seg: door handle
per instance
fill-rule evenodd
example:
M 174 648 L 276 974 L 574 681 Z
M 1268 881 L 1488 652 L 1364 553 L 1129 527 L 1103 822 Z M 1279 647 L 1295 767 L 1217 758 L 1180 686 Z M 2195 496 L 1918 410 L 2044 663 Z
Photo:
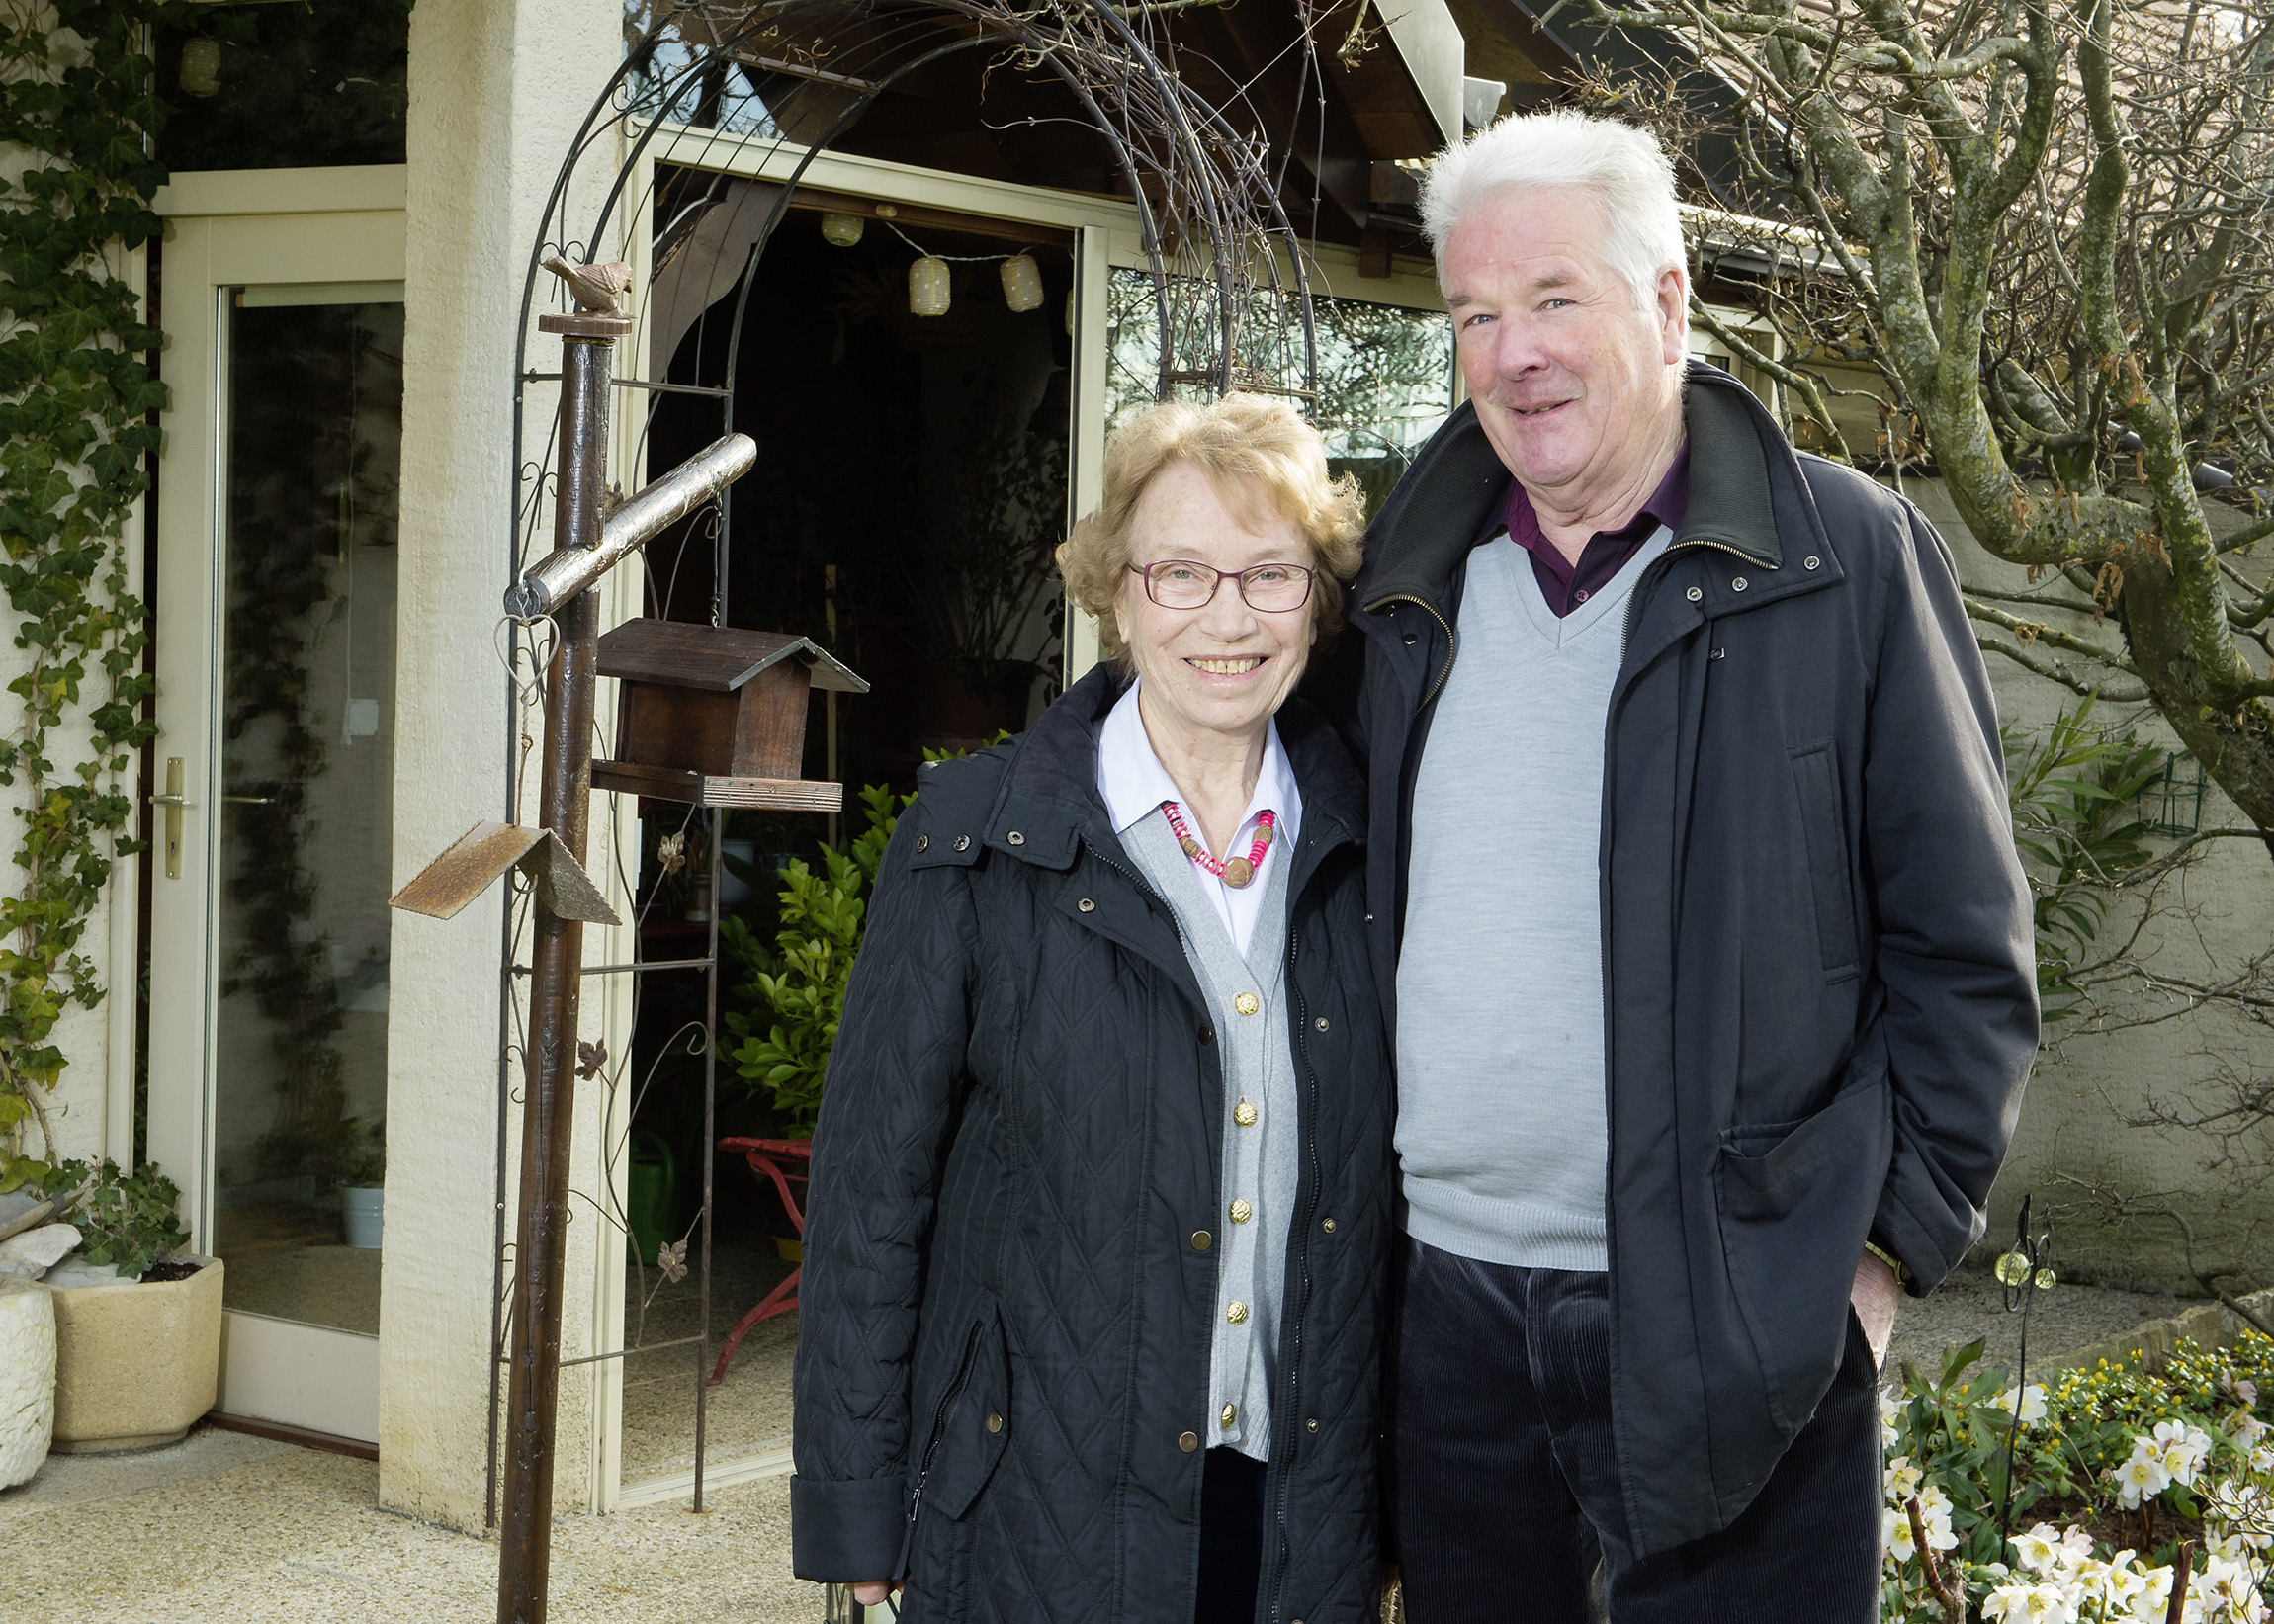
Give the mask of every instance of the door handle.
M 168 879 L 180 879 L 181 873 L 182 813 L 193 805 L 187 801 L 185 793 L 185 763 L 182 757 L 168 757 L 166 765 L 166 791 L 162 794 L 151 794 L 146 800 L 165 809 L 164 852 L 165 874 Z
M 273 805 L 277 797 L 262 797 L 225 795 L 221 798 L 225 804 L 254 805 Z

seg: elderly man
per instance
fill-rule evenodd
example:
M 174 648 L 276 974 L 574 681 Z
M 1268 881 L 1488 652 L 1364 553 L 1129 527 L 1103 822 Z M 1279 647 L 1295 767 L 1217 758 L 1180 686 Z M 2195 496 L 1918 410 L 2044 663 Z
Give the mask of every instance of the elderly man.
M 1369 759 L 1375 970 L 1396 1021 L 1404 1259 L 1390 1436 L 1394 1523 L 1413 1624 L 1584 1620 L 1598 1563 L 1614 1624 L 1862 1623 L 1878 1616 L 1881 1494 L 1875 1379 L 1901 1288 L 1930 1290 L 1975 1240 L 2038 1038 L 2030 902 L 2009 835 L 1996 719 L 1947 549 L 1915 507 L 1851 470 L 1797 455 L 1752 394 L 1715 369 L 1686 363 L 1688 280 L 1669 161 L 1647 133 L 1558 111 L 1507 120 L 1439 159 L 1424 199 L 1470 400 L 1423 452 L 1374 525 L 1354 597 L 1363 653 L 1326 682 Z

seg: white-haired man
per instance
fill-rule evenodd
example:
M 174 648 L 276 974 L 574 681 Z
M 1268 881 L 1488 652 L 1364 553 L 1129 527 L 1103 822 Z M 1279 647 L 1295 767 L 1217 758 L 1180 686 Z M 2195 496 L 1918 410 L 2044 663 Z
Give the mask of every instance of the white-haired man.
M 1647 133 L 1567 111 L 1509 119 L 1439 159 L 1423 200 L 1471 399 L 1418 459 L 1374 525 L 1354 598 L 1362 650 L 1320 683 L 1367 754 L 1376 973 L 1396 1024 L 1404 1240 L 1390 1434 L 1392 1513 L 1414 1624 L 1576 1624 L 1598 1565 L 1615 1624 L 1877 1619 L 1881 1496 L 1875 1380 L 1900 1288 L 1931 1289 L 1977 1237 L 2038 1036 L 2030 902 L 2009 835 L 1995 712 L 1946 548 L 1913 506 L 1851 470 L 1797 455 L 1749 391 L 1686 355 L 1688 275 L 1669 160 Z

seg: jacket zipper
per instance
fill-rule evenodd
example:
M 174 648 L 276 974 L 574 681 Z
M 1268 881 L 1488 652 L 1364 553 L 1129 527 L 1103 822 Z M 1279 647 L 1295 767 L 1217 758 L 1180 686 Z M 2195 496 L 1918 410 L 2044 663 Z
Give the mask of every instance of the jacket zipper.
M 1776 567 L 1765 560 L 1726 544 L 1704 539 L 1673 543 L 1651 566 L 1649 573 L 1654 575 L 1679 552 L 1702 548 L 1724 552 L 1756 567 L 1767 568 Z M 1619 663 L 1622 667 L 1637 604 L 1644 595 L 1644 586 L 1655 583 L 1638 580 L 1634 589 L 1630 592 L 1621 617 L 1620 657 Z
M 1084 836 L 1083 844 L 1099 862 L 1129 882 L 1140 894 L 1166 913 L 1173 928 L 1178 932 L 1181 945 L 1184 945 L 1182 930 L 1173 909 L 1152 886 L 1136 873 L 1104 852 L 1093 842 Z
M 1426 709 L 1442 689 L 1448 678 L 1457 649 L 1457 640 L 1450 626 L 1434 606 L 1419 597 L 1405 594 L 1392 594 L 1364 606 L 1368 613 L 1377 612 L 1382 605 L 1401 602 L 1410 603 L 1422 608 L 1438 624 L 1446 641 L 1446 660 L 1423 698 L 1420 709 Z
M 1606 1190 L 1614 1186 L 1616 1119 L 1613 1082 L 1616 1066 L 1613 1019 L 1614 1001 L 1610 933 L 1612 926 L 1611 910 L 1605 905 L 1599 928 L 1599 967 L 1605 1013 L 1606 1101 Z M 1705 547 L 1728 554 L 1758 567 L 1776 567 L 1726 544 L 1701 539 L 1670 545 L 1629 594 L 1621 619 L 1619 667 L 1623 670 L 1635 611 L 1648 586 L 1653 589 L 1668 562 L 1679 552 Z M 1604 804 L 1607 812 L 1612 804 L 1610 719 L 1606 717 Z M 1607 1247 L 1616 1243 L 1615 1222 L 1608 1203 L 1606 1209 Z M 1613 1313 L 1616 1329 L 1617 1302 L 1614 1296 Z
M 1278 1620 L 1284 1599 L 1280 1591 L 1288 1560 L 1287 1514 L 1291 1496 L 1291 1458 L 1297 1436 L 1294 1412 L 1299 1383 L 1304 1321 L 1311 1285 L 1308 1255 L 1311 1222 L 1317 1206 L 1321 1184 L 1316 1137 L 1318 1086 L 1315 1068 L 1307 1046 L 1308 1016 L 1296 975 L 1300 937 L 1289 917 L 1287 977 L 1295 1048 L 1300 1057 L 1309 1109 L 1304 1145 L 1310 1171 L 1308 1195 L 1299 1214 L 1298 1296 L 1291 1322 L 1291 1341 L 1283 1395 L 1274 1395 L 1282 1445 L 1279 1451 L 1279 1500 L 1275 1521 L 1280 1537 L 1272 1577 L 1270 1618 Z
M 936 1405 L 924 1452 L 907 1515 L 904 1543 L 894 1579 L 908 1575 L 921 1498 L 929 1472 L 941 1441 L 946 1410 L 968 1384 L 985 1321 L 975 1322 L 968 1335 L 955 1378 Z

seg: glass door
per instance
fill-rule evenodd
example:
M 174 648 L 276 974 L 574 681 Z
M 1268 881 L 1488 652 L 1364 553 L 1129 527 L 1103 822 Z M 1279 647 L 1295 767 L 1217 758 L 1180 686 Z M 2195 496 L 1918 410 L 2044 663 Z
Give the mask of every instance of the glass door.
M 187 1192 L 195 1243 L 224 1263 L 223 1412 L 375 1442 L 381 1271 L 387 1239 L 384 1192 L 403 313 L 400 283 L 312 281 L 338 264 L 319 219 L 285 219 L 176 221 L 164 262 L 171 428 L 160 472 L 156 620 L 161 700 L 154 777 L 181 800 L 165 802 L 152 860 L 149 1151 Z
M 218 980 L 215 1008 L 212 1249 L 225 1262 L 225 1306 L 233 1312 L 376 1337 L 383 1239 L 397 482 L 400 446 L 402 307 L 399 301 L 334 301 L 331 290 L 257 288 L 235 291 L 223 322 L 223 420 L 218 848 L 214 889 Z

